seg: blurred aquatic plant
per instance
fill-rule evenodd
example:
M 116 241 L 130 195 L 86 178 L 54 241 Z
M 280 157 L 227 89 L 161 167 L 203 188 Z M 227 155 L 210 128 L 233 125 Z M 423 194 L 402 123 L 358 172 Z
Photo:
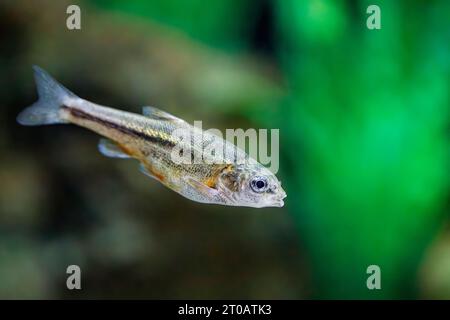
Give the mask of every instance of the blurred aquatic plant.
M 282 65 L 292 90 L 281 111 L 284 116 L 281 146 L 291 146 L 284 149 L 286 171 L 292 178 L 288 180 L 288 194 L 299 193 L 299 197 L 291 197 L 289 207 L 297 218 L 300 233 L 307 244 L 311 257 L 318 297 L 337 298 L 406 298 L 415 296 L 416 274 L 419 261 L 443 217 L 443 210 L 449 186 L 448 165 L 449 161 L 447 129 L 449 122 L 450 5 L 448 1 L 437 1 L 429 6 L 422 2 L 400 1 L 376 1 L 382 11 L 382 30 L 370 31 L 365 26 L 365 10 L 370 3 L 366 1 L 351 2 L 318 0 L 277 2 Z M 372 264 L 380 265 L 382 275 L 382 291 L 369 291 L 366 287 L 366 267 Z
M 207 4 L 201 0 L 193 0 L 183 1 L 179 0 L 163 1 L 134 1 L 106 0 L 93 0 L 97 5 L 111 11 L 115 11 L 145 18 L 170 26 L 197 40 L 214 45 L 221 48 L 234 51 L 244 48 L 247 44 L 245 36 L 251 30 L 248 30 L 249 22 L 247 17 L 251 17 L 252 1 L 244 0 L 214 1 Z

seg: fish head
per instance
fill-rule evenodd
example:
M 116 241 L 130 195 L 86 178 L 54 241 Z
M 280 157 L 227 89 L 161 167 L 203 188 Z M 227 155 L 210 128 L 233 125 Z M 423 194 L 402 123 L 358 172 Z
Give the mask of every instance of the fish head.
M 243 206 L 259 208 L 266 207 L 283 207 L 284 203 L 283 199 L 286 197 L 286 193 L 281 186 L 281 183 L 273 173 L 259 163 L 248 164 L 232 165 L 219 176 L 218 183 L 218 191 L 227 196 L 225 198 L 228 205 Z

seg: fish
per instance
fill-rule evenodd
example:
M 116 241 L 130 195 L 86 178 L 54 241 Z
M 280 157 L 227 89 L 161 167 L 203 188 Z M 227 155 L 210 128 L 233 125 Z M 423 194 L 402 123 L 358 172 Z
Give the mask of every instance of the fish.
M 40 67 L 33 66 L 34 76 L 38 94 L 38 100 L 20 113 L 17 117 L 17 123 L 26 126 L 61 124 L 74 124 L 93 131 L 102 136 L 98 145 L 99 151 L 106 157 L 138 160 L 141 172 L 188 199 L 200 203 L 259 208 L 268 207 L 283 207 L 286 194 L 275 174 L 249 156 L 241 149 L 217 135 L 204 131 L 169 113 L 151 106 L 144 107 L 142 115 L 99 105 L 79 97 L 66 88 Z M 210 145 L 225 145 L 224 161 L 215 161 L 206 154 L 198 161 L 182 162 L 174 160 L 174 149 L 189 152 L 188 157 L 194 158 L 194 155 Z M 192 143 L 191 139 L 184 139 L 177 133 L 181 131 L 193 135 L 201 135 L 202 139 Z

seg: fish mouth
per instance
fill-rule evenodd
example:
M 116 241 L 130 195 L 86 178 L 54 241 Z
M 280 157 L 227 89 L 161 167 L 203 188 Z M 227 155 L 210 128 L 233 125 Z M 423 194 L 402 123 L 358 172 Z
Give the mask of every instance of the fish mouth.
M 284 203 L 283 199 L 287 196 L 285 192 L 283 190 L 283 193 L 278 197 L 274 199 L 273 198 L 272 206 L 275 207 L 283 207 L 284 205 Z
M 283 207 L 284 205 L 284 203 L 283 198 L 284 200 L 287 196 L 286 192 L 283 190 L 279 197 L 275 200 L 274 205 L 274 206 L 279 207 Z
M 278 201 L 274 203 L 274 207 L 283 207 L 284 205 L 284 201 L 281 199 L 279 200 Z

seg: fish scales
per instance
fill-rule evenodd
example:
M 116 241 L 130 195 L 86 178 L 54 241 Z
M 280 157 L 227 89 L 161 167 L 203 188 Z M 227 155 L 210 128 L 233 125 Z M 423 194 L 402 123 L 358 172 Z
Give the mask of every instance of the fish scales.
M 92 103 L 75 95 L 56 81 L 47 73 L 38 67 L 34 67 L 39 100 L 19 114 L 17 121 L 23 125 L 38 125 L 62 123 L 70 123 L 89 129 L 109 139 L 100 141 L 99 150 L 106 156 L 121 158 L 136 158 L 141 164 L 141 172 L 156 179 L 169 188 L 189 199 L 198 202 L 233 206 L 264 207 L 271 206 L 280 207 L 284 205 L 283 199 L 287 196 L 275 175 L 229 141 L 193 126 L 178 118 L 161 110 L 151 107 L 144 107 L 144 116 Z M 204 151 L 210 148 L 223 152 L 223 158 L 218 161 L 215 155 Z M 174 155 L 178 150 L 183 161 L 178 161 Z

